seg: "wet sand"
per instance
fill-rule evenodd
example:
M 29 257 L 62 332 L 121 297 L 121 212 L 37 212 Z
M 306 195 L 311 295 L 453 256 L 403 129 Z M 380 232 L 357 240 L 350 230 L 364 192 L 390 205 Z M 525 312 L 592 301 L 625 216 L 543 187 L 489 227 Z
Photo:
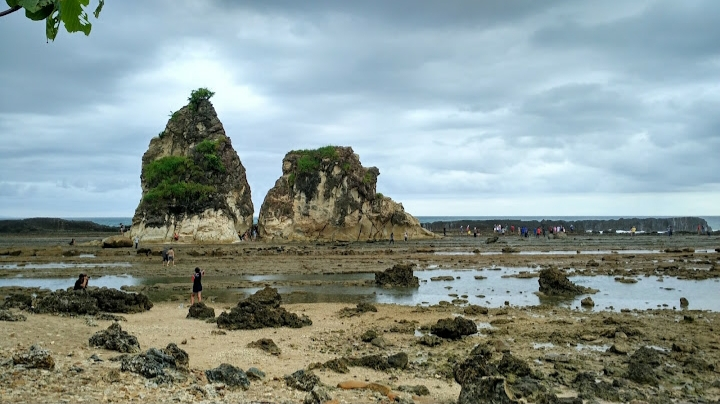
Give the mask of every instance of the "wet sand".
M 381 372 L 354 366 L 347 375 L 325 370 L 314 370 L 329 387 L 343 380 L 372 381 L 393 387 L 422 384 L 430 390 L 430 396 L 413 398 L 418 403 L 454 403 L 461 388 L 453 379 L 452 364 L 481 342 L 509 351 L 546 377 L 560 395 L 577 395 L 571 383 L 578 371 L 592 372 L 608 383 L 620 378 L 627 367 L 628 356 L 605 352 L 611 345 L 623 345 L 631 353 L 643 346 L 653 346 L 666 351 L 660 388 L 629 383 L 629 388 L 665 396 L 678 402 L 700 398 L 720 400 L 718 313 L 692 310 L 692 295 L 689 309 L 636 310 L 625 312 L 593 312 L 555 307 L 491 307 L 487 315 L 465 315 L 463 305 L 446 304 L 428 307 L 378 305 L 378 312 L 347 318 L 338 316 L 339 309 L 353 305 L 340 303 L 283 304 L 288 311 L 309 315 L 313 322 L 311 327 L 232 331 L 215 336 L 216 325 L 186 318 L 190 272 L 198 265 L 206 270 L 204 300 L 218 312 L 231 308 L 242 295 L 213 292 L 236 287 L 286 286 L 290 281 L 239 282 L 231 279 L 240 275 L 365 273 L 384 270 L 397 263 L 416 263 L 419 268 L 469 269 L 495 266 L 539 268 L 552 265 L 588 274 L 658 274 L 696 279 L 717 278 L 720 238 L 694 235 L 573 235 L 559 240 L 501 236 L 495 244 L 485 244 L 486 237 L 451 236 L 444 239 L 388 243 L 242 243 L 231 245 L 188 245 L 175 243 L 176 266 L 163 267 L 159 256 L 137 255 L 134 249 L 106 249 L 84 244 L 100 237 L 90 235 L 75 237 L 79 245 L 68 247 L 66 238 L 50 234 L 39 237 L 6 236 L 0 239 L 0 264 L 95 263 L 100 266 L 86 270 L 92 276 L 127 274 L 143 277 L 187 278 L 187 282 L 168 282 L 153 286 L 157 305 L 147 313 L 126 315 L 122 327 L 137 337 L 143 349 L 175 343 L 189 353 L 192 377 L 183 385 L 153 387 L 138 375 L 121 372 L 114 382 L 119 363 L 106 360 L 117 353 L 87 346 L 90 335 L 109 326 L 109 322 L 45 315 L 28 315 L 28 322 L 1 323 L 0 363 L 35 343 L 51 350 L 57 362 L 55 371 L 17 370 L 7 364 L 0 367 L 0 396 L 12 402 L 57 402 L 64 398 L 89 402 L 166 401 L 301 402 L 306 393 L 286 388 L 282 377 L 312 364 L 344 356 L 407 353 L 410 359 L 409 369 Z M 418 336 L 438 320 L 461 314 L 483 326 L 478 334 L 430 348 L 418 343 Z M 264 381 L 253 382 L 248 391 L 208 388 L 203 372 L 224 362 L 246 369 L 255 366 L 268 374 Z M 79 269 L 32 269 L 21 267 L 0 270 L 1 277 L 76 277 Z M 377 403 L 382 397 L 372 391 L 331 389 L 330 394 L 340 402 Z M 272 338 L 283 352 L 277 357 L 245 345 L 260 338 Z M 372 327 L 388 341 L 384 349 L 362 342 L 359 336 Z M 702 358 L 710 367 L 693 367 L 691 358 Z M 94 352 L 105 361 L 96 363 L 87 360 Z M 131 267 L 102 266 L 119 262 L 129 262 Z M 618 327 L 636 331 L 619 335 L 614 332 Z M 159 252 L 163 245 L 140 245 Z M 128 289 L 148 292 L 146 285 Z M 323 286 L 322 278 L 307 283 Z M 95 258 L 80 258 L 79 254 L 92 254 Z M 504 247 L 518 253 L 501 253 Z

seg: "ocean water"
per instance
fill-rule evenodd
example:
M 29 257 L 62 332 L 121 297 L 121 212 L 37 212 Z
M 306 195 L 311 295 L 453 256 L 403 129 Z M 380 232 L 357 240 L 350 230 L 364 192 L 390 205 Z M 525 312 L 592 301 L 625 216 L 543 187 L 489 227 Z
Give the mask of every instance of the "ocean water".
M 653 217 L 657 218 L 668 217 L 672 216 L 415 216 L 422 223 L 428 223 L 440 221 L 447 222 L 456 222 L 472 220 L 496 220 L 500 221 L 517 220 L 564 220 L 568 221 L 583 220 L 610 220 L 624 218 L 649 218 Z M 117 226 L 121 223 L 129 226 L 132 221 L 132 217 L 87 217 L 81 218 L 76 217 L 72 218 L 63 218 L 67 220 L 85 220 L 108 226 Z M 713 230 L 720 230 L 720 216 L 699 216 L 704 219 Z M 674 217 L 689 216 L 687 215 L 679 215 Z M 257 223 L 257 217 L 254 217 L 254 222 Z
M 566 221 L 589 220 L 614 220 L 624 218 L 636 218 L 640 219 L 649 218 L 666 218 L 675 217 L 694 216 L 692 215 L 662 216 L 640 216 L 624 215 L 622 216 L 415 216 L 422 223 L 429 223 L 441 221 L 444 222 L 455 222 L 475 220 L 477 221 L 484 220 L 498 220 L 501 224 L 503 221 L 516 220 L 525 220 L 529 221 L 534 220 L 540 221 L 545 220 L 562 220 Z M 720 229 L 720 216 L 699 216 L 707 222 L 711 229 L 716 230 Z

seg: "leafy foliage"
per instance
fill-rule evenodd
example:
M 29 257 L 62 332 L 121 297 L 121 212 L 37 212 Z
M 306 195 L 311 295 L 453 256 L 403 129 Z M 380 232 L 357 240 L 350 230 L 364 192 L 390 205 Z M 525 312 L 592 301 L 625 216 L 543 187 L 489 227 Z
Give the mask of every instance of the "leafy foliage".
M 373 179 L 373 175 L 369 172 L 366 172 L 363 178 L 363 183 L 365 184 L 369 184 L 371 183 Z
M 335 146 L 327 146 L 312 150 L 294 150 L 290 153 L 301 154 L 297 161 L 297 169 L 298 173 L 308 173 L 316 171 L 319 167 L 323 159 L 327 159 L 334 160 L 338 158 L 338 154 Z
M 202 156 L 203 158 L 205 168 L 213 171 L 220 172 L 226 172 L 225 167 L 220 158 L 217 154 L 218 145 L 218 141 L 204 140 L 195 147 L 195 152 Z
M 385 196 L 381 193 L 377 192 L 376 195 L 376 199 L 382 200 L 384 197 Z
M 197 111 L 198 108 L 201 101 L 208 100 L 213 97 L 215 93 L 206 88 L 199 88 L 196 90 L 192 90 L 189 99 L 188 97 L 189 104 L 192 110 Z
M 149 163 L 145 168 L 145 179 L 149 189 L 142 200 L 152 209 L 161 209 L 172 205 L 179 206 L 187 210 L 191 210 L 209 200 L 211 194 L 217 191 L 215 186 L 203 184 L 207 181 L 205 173 L 200 166 L 191 159 L 183 156 L 167 156 Z M 203 157 L 200 161 L 208 165 L 219 165 L 225 171 L 220 159 L 217 155 L 209 153 L 199 155 Z M 213 145 L 204 145 L 205 150 L 213 150 L 216 145 L 214 141 L 206 141 Z M 208 159 L 214 162 L 207 163 Z
M 45 20 L 46 24 L 46 36 L 48 41 L 52 41 L 56 38 L 61 22 L 68 33 L 83 32 L 86 36 L 90 34 L 92 26 L 86 9 L 89 5 L 89 0 L 6 0 L 6 3 L 12 8 L 21 8 L 25 10 L 25 16 L 29 19 L 35 21 L 40 21 Z M 93 13 L 94 17 L 98 18 L 104 5 L 104 0 L 100 0 Z

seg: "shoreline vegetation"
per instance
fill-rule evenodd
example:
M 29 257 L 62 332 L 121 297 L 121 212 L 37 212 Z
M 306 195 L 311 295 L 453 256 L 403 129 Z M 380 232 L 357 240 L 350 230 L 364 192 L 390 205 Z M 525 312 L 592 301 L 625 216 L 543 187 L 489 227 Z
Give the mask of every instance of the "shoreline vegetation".
M 152 296 L 152 309 L 135 313 L 80 315 L 38 314 L 31 309 L 9 308 L 7 317 L 26 321 L 3 321 L 0 333 L 0 395 L 9 402 L 78 402 L 141 402 L 384 403 L 468 403 L 468 394 L 486 383 L 502 383 L 506 402 L 591 403 L 629 402 L 642 403 L 715 402 L 720 399 L 720 369 L 719 312 L 694 309 L 691 289 L 684 299 L 645 309 L 593 310 L 581 307 L 493 305 L 471 305 L 448 289 L 446 302 L 413 306 L 331 302 L 281 303 L 281 308 L 313 322 L 301 328 L 220 329 L 217 322 L 188 318 L 192 271 L 197 267 L 204 269 L 202 301 L 218 315 L 231 312 L 247 295 L 236 291 L 239 276 L 268 275 L 250 288 L 281 288 L 288 285 L 336 286 L 329 274 L 382 272 L 397 265 L 415 264 L 414 270 L 520 267 L 536 272 L 546 268 L 655 283 L 655 278 L 702 279 L 709 283 L 720 279 L 720 236 L 685 233 L 632 236 L 625 234 L 568 233 L 563 237 L 521 237 L 516 234 L 496 235 L 489 227 L 473 237 L 448 228 L 448 236 L 430 240 L 358 242 L 246 242 L 230 244 L 156 243 L 135 247 L 102 248 L 101 238 L 119 235 L 119 230 L 77 233 L 53 226 L 46 232 L 0 233 L 0 278 L 76 278 L 79 270 L 89 274 L 91 292 L 94 278 L 107 275 L 126 275 L 157 278 L 157 282 L 122 289 Z M 135 373 L 138 360 L 185 352 L 188 360 L 178 364 L 171 382 Z M 122 353 L 88 343 L 100 331 L 122 335 L 114 321 L 139 344 L 140 353 Z M 245 388 L 207 378 L 224 363 L 256 375 Z M 463 336 L 440 331 L 459 317 L 477 326 L 477 331 Z M 0 290 L 3 304 L 11 294 L 42 295 L 48 291 L 3 286 Z M 176 252 L 176 266 L 162 267 L 160 253 L 170 245 Z M 297 380 L 298 371 L 309 378 L 317 388 L 306 392 Z M 46 358 L 51 356 L 53 367 L 34 368 L 29 358 Z M 564 251 L 568 254 L 520 254 L 526 251 Z M 273 275 L 296 275 L 296 280 L 273 280 Z M 53 269 L 42 265 L 59 262 L 69 265 Z M 72 265 L 90 262 L 94 267 L 79 269 Z M 619 280 L 614 287 L 630 287 Z M 74 246 L 67 245 L 72 236 L 77 240 Z M 624 250 L 648 253 L 616 253 Z M 390 357 L 395 366 L 385 366 Z

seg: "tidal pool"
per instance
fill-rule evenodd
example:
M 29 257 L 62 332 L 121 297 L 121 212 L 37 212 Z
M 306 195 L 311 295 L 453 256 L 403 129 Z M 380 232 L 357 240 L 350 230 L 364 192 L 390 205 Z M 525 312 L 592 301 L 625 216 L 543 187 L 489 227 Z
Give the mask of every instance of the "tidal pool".
M 361 302 L 387 303 L 405 305 L 430 305 L 453 300 L 491 307 L 500 307 L 506 304 L 514 306 L 531 306 L 543 304 L 580 308 L 580 301 L 589 295 L 595 303 L 594 308 L 584 309 L 593 311 L 631 309 L 679 308 L 680 297 L 687 297 L 690 309 L 720 311 L 719 280 L 681 280 L 665 276 L 660 283 L 657 276 L 635 277 L 638 282 L 633 284 L 616 282 L 612 276 L 570 276 L 570 280 L 579 285 L 599 290 L 596 294 L 581 295 L 573 298 L 542 298 L 537 295 L 539 279 L 503 278 L 508 275 L 515 275 L 521 272 L 538 272 L 532 268 L 499 268 L 492 270 L 472 269 L 438 269 L 416 270 L 415 274 L 420 280 L 419 288 L 380 288 L 373 285 L 347 285 L 343 282 L 372 280 L 375 276 L 371 273 L 263 275 L 246 275 L 219 277 L 223 282 L 248 281 L 269 284 L 278 289 L 285 303 L 324 302 L 356 303 Z M 132 286 L 165 283 L 187 284 L 189 294 L 190 286 L 189 277 L 137 277 L 126 276 L 104 276 L 90 279 L 90 286 L 103 286 L 120 289 L 124 285 Z M 75 278 L 35 278 L 13 277 L 0 279 L 0 286 L 16 286 L 64 289 L 74 284 Z M 255 292 L 262 287 L 213 289 L 206 285 L 204 295 L 208 297 L 215 296 L 220 300 L 232 301 Z M 323 281 L 322 285 L 282 285 L 293 281 Z M 151 291 L 149 295 L 163 297 L 179 293 L 176 291 Z M 430 280 L 441 276 L 448 280 Z
M 103 263 L 75 263 L 56 262 L 52 263 L 22 263 L 20 264 L 16 263 L 0 265 L 0 269 L 60 269 L 77 268 L 81 269 L 88 268 L 111 267 L 131 267 L 131 263 L 127 262 Z

